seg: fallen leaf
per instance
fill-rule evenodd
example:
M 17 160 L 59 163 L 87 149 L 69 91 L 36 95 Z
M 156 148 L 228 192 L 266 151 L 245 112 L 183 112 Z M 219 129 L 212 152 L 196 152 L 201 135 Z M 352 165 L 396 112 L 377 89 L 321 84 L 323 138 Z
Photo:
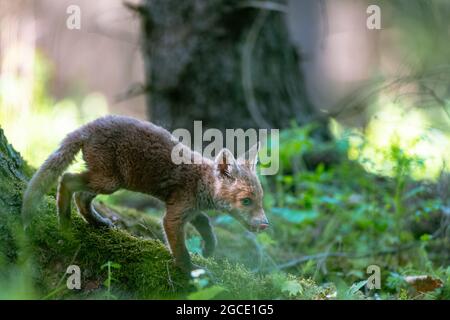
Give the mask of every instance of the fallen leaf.
M 434 278 L 428 275 L 421 275 L 419 276 L 407 276 L 404 278 L 406 282 L 419 292 L 427 292 L 434 291 L 434 290 L 443 286 L 443 282 L 440 279 Z
M 100 281 L 96 280 L 92 280 L 94 281 L 89 281 L 85 284 L 84 289 L 88 291 L 90 291 L 98 289 L 100 286 Z

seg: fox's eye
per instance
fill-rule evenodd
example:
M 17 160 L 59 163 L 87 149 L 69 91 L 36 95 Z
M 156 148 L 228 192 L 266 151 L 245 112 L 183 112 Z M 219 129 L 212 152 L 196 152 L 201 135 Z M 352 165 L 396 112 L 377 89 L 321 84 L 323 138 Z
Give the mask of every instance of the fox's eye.
M 252 203 L 252 199 L 248 198 L 245 198 L 241 199 L 241 201 L 242 205 L 246 206 L 250 206 Z

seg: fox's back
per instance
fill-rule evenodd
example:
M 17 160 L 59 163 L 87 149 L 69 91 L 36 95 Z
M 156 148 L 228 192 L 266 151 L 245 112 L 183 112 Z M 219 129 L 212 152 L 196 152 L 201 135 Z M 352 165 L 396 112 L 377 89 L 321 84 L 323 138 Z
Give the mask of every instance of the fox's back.
M 83 151 L 83 156 L 89 170 L 93 172 L 100 171 L 104 174 L 110 175 L 120 179 L 122 187 L 130 190 L 149 193 L 162 199 L 166 198 L 170 192 L 181 182 L 177 174 L 182 168 L 174 164 L 171 158 L 172 149 L 178 141 L 166 130 L 149 122 L 140 121 L 132 118 L 120 116 L 108 116 L 96 120 L 86 125 L 83 131 L 84 138 Z

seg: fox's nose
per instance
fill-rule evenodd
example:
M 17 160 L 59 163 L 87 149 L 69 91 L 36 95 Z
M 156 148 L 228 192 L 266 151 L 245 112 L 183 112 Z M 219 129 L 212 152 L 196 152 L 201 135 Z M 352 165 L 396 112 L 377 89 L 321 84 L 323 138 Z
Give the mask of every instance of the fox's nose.
M 269 222 L 267 218 L 265 217 L 263 218 L 257 218 L 253 219 L 253 223 L 259 230 L 263 230 L 268 228 L 269 226 Z
M 264 230 L 268 228 L 269 226 L 269 224 L 267 223 L 262 223 L 259 225 L 259 229 L 262 230 Z

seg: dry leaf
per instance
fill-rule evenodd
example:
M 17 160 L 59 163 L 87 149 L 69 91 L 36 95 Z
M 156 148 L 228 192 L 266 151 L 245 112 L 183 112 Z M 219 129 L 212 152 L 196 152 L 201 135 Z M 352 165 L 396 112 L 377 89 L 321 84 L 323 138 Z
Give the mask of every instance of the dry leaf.
M 98 280 L 92 280 L 94 281 L 89 281 L 85 284 L 84 288 L 86 291 L 90 291 L 98 289 L 100 286 L 100 281 Z
M 438 288 L 442 287 L 443 283 L 440 279 L 434 278 L 428 275 L 421 275 L 419 276 L 407 276 L 404 278 L 406 282 L 419 292 L 428 292 L 433 291 Z

